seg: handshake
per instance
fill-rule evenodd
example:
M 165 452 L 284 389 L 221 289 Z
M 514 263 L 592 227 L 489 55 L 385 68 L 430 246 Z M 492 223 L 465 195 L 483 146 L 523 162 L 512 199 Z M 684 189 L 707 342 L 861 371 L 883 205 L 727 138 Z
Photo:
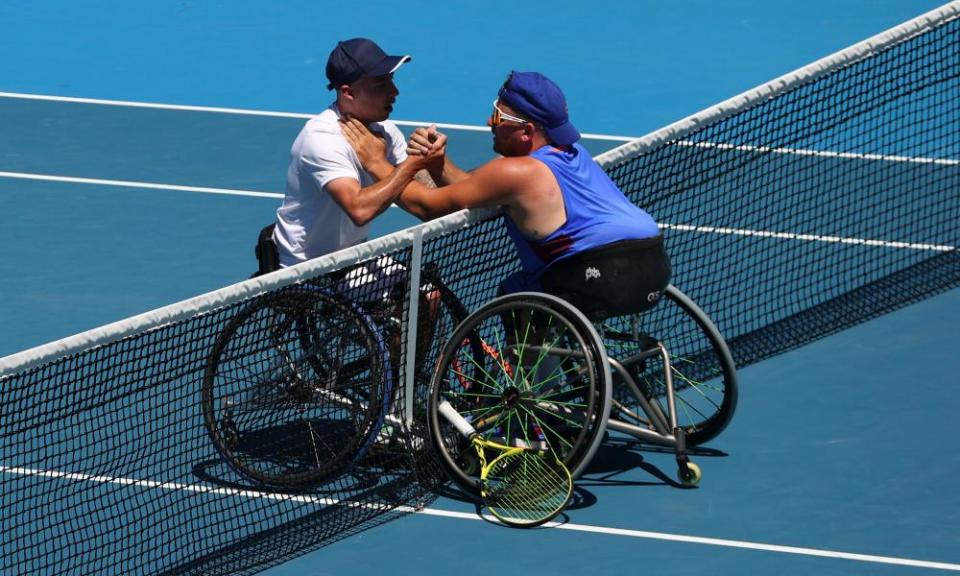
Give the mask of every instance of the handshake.
M 455 166 L 446 156 L 447 135 L 438 131 L 436 125 L 417 128 L 410 137 L 406 149 L 407 158 L 404 163 L 418 175 L 416 179 L 431 188 L 450 184 L 467 176 L 467 174 Z M 387 144 L 385 136 L 381 131 L 374 132 L 366 125 L 354 117 L 346 117 L 340 120 L 341 132 L 355 152 L 363 168 L 379 180 L 386 178 L 395 169 L 387 155 Z
M 440 151 L 444 154 L 447 139 L 446 135 L 438 131 L 436 125 L 432 125 L 427 128 L 417 128 L 411 136 L 408 142 L 407 152 L 408 156 L 424 155 L 425 156 Z
M 417 128 L 411 136 L 407 148 L 408 162 L 419 170 L 426 170 L 435 182 L 439 182 L 444 169 L 446 149 L 447 136 L 437 130 L 436 124 L 426 128 Z M 341 132 L 354 150 L 364 168 L 371 172 L 376 171 L 376 166 L 381 166 L 388 171 L 393 168 L 387 161 L 385 136 L 380 132 L 372 132 L 369 127 L 354 117 L 344 117 L 340 122 Z
M 446 157 L 446 150 L 447 136 L 437 130 L 436 125 L 432 125 L 427 128 L 417 128 L 410 137 L 407 148 L 408 161 L 415 162 L 422 169 L 427 171 L 434 183 L 439 184 L 443 183 L 443 173 Z

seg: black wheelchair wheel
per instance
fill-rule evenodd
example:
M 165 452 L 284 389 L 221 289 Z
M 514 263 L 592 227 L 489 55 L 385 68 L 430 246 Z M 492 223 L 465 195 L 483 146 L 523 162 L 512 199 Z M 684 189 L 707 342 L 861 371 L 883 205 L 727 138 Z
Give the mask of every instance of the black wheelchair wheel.
M 583 471 L 602 440 L 610 404 L 610 374 L 602 344 L 589 321 L 572 306 L 555 297 L 537 293 L 519 293 L 495 299 L 468 316 L 456 329 L 444 348 L 429 389 L 428 421 L 431 440 L 451 478 L 471 495 L 479 492 L 478 459 L 470 443 L 439 412 L 439 404 L 445 400 L 485 438 L 506 445 L 535 447 L 554 450 L 575 476 Z
M 321 482 L 343 472 L 368 448 L 382 425 L 385 412 L 384 399 L 389 397 L 392 385 L 385 347 L 370 320 L 350 305 L 317 290 L 300 287 L 263 296 L 239 311 L 220 334 L 209 356 L 202 386 L 202 409 L 206 428 L 216 449 L 235 470 L 258 483 L 280 487 L 292 487 Z
M 424 385 L 428 384 L 436 368 L 445 343 L 455 328 L 467 318 L 469 311 L 452 290 L 447 287 L 441 276 L 439 268 L 435 263 L 429 262 L 424 264 L 422 270 L 419 309 L 419 323 L 417 329 L 418 339 L 415 358 L 416 372 L 416 383 Z M 475 358 L 480 358 L 482 351 L 478 344 L 472 342 L 472 348 Z
M 631 360 L 659 342 L 664 345 L 670 357 L 675 395 L 678 424 L 684 430 L 687 445 L 701 445 L 713 439 L 722 432 L 732 419 L 737 403 L 738 391 L 735 365 L 724 339 L 707 315 L 688 297 L 672 285 L 667 287 L 660 302 L 652 309 L 638 315 L 622 316 L 603 320 L 600 331 L 609 355 L 622 363 L 648 398 L 655 400 L 664 416 L 668 411 L 663 363 L 659 356 L 653 355 L 637 362 Z M 611 417 L 633 423 L 626 414 L 643 415 L 635 397 L 619 378 L 614 377 L 614 401 L 629 412 L 613 409 Z

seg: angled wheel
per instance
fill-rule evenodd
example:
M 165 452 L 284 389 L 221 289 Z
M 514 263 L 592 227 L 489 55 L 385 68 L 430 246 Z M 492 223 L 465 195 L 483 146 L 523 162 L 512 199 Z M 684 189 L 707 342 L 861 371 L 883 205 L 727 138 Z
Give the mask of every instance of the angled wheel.
M 660 341 L 666 348 L 671 359 L 678 423 L 684 430 L 687 445 L 699 445 L 711 440 L 721 433 L 731 420 L 736 407 L 738 394 L 735 366 L 727 345 L 714 324 L 696 304 L 671 284 L 664 292 L 664 297 L 656 307 L 639 315 L 627 315 L 603 321 L 601 331 L 608 354 L 623 364 L 647 396 L 655 401 L 664 415 L 668 414 L 667 398 L 662 359 L 655 355 L 638 362 L 632 360 Z M 643 424 L 643 413 L 632 393 L 617 378 L 614 385 L 614 409 L 610 416 L 634 424 Z
M 239 312 L 220 334 L 208 358 L 202 389 L 202 409 L 207 430 L 216 449 L 235 470 L 259 483 L 282 487 L 316 483 L 344 471 L 368 448 L 381 427 L 392 385 L 386 349 L 370 320 L 348 304 L 316 290 L 301 287 L 263 296 Z
M 699 466 L 692 462 L 688 461 L 684 464 L 679 466 L 678 469 L 677 476 L 682 485 L 690 487 L 696 486 L 702 478 L 702 472 Z
M 610 404 L 610 377 L 603 346 L 589 321 L 572 306 L 555 297 L 537 293 L 520 293 L 497 298 L 477 310 L 458 326 L 445 346 L 430 385 L 428 419 L 431 439 L 452 478 L 467 492 L 477 494 L 479 490 L 479 469 L 475 452 L 469 443 L 439 412 L 438 405 L 445 400 L 486 439 L 505 445 L 535 447 L 554 451 L 575 476 L 584 471 L 602 439 Z M 475 351 L 479 347 L 483 353 L 478 357 Z

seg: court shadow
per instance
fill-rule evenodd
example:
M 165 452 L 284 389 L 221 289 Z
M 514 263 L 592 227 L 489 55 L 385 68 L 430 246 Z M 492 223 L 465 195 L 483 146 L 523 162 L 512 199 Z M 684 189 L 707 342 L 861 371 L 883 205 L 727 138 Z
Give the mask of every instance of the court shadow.
M 600 486 L 666 486 L 683 489 L 696 488 L 679 483 L 676 478 L 676 461 L 671 457 L 667 470 L 646 460 L 643 454 L 664 454 L 672 457 L 676 454 L 672 449 L 648 444 L 631 439 L 619 438 L 608 438 L 599 448 L 595 456 L 577 483 L 579 487 Z M 727 457 L 726 452 L 704 447 L 694 447 L 687 451 L 688 455 L 696 458 L 711 457 Z M 652 476 L 652 480 L 625 480 L 618 477 L 637 468 Z
M 569 502 L 566 507 L 567 510 L 574 510 L 590 508 L 598 502 L 597 496 L 584 487 L 578 479 L 578 483 L 575 486 Z
M 217 458 L 196 463 L 192 469 L 193 475 L 198 479 L 208 484 L 223 488 L 247 492 L 257 492 L 265 494 L 308 494 L 320 497 L 335 494 L 340 491 L 342 486 L 345 482 L 355 489 L 363 490 L 378 484 L 374 473 L 365 471 L 362 467 L 356 467 L 340 475 L 334 476 L 325 481 L 297 486 L 277 487 L 255 482 L 238 473 L 221 459 Z
M 575 485 L 569 502 L 563 510 L 573 510 L 591 507 L 597 503 L 597 497 L 587 490 Z M 478 518 L 484 522 L 492 526 L 503 529 L 514 530 L 518 528 L 509 526 L 497 519 L 490 513 L 484 513 L 484 508 L 481 502 L 473 502 L 474 506 L 474 510 Z M 570 516 L 564 511 L 560 513 L 557 517 L 542 525 L 529 528 L 521 528 L 525 530 L 548 529 L 560 525 L 570 523 Z
M 477 503 L 477 499 L 466 494 L 464 492 L 454 485 L 452 481 L 449 481 L 437 487 L 433 490 L 437 496 L 460 502 L 475 504 Z
M 782 319 L 766 324 L 755 330 L 727 338 L 727 343 L 739 369 L 770 357 L 774 357 L 915 303 L 948 291 L 960 286 L 960 250 L 953 249 L 922 260 L 881 278 L 874 280 Z
M 680 483 L 676 478 L 675 452 L 669 448 L 652 445 L 628 438 L 611 437 L 605 440 L 598 449 L 591 462 L 584 472 L 575 482 L 574 492 L 566 509 L 577 509 L 590 507 L 597 502 L 597 497 L 587 489 L 593 487 L 610 487 L 623 486 L 628 487 L 661 486 L 683 489 L 691 489 L 695 488 Z M 438 496 L 475 505 L 479 516 L 482 509 L 476 498 L 466 494 L 450 481 L 433 490 Z M 697 458 L 716 458 L 729 456 L 724 451 L 705 447 L 694 447 L 688 450 L 688 455 Z M 661 454 L 670 456 L 668 465 L 656 465 L 646 460 L 643 454 Z M 638 469 L 646 472 L 650 478 L 645 480 L 619 478 L 626 473 Z
M 502 523 L 489 514 L 484 514 L 484 505 L 476 498 L 469 496 L 450 482 L 445 485 L 439 487 L 433 492 L 438 496 L 452 500 L 473 505 L 477 517 L 487 523 L 496 526 L 506 528 L 512 528 Z M 572 509 L 591 506 L 596 503 L 596 497 L 587 491 L 583 490 L 575 484 L 570 501 L 566 507 L 568 509 Z M 563 513 L 558 518 L 550 522 L 565 522 Z
M 411 450 L 401 442 L 372 445 L 363 457 L 308 484 L 275 486 L 259 483 L 238 471 L 210 446 L 204 459 L 191 465 L 190 470 L 195 480 L 185 492 L 193 509 L 204 511 L 204 517 L 216 518 L 217 527 L 207 538 L 186 540 L 180 553 L 172 555 L 162 574 L 174 575 L 252 574 L 406 515 L 430 505 L 438 496 L 432 489 L 441 482 L 441 472 L 432 457 L 432 452 Z M 267 430 L 257 435 L 249 435 L 239 443 L 247 457 L 278 458 L 277 452 L 270 453 L 264 446 L 277 446 L 275 430 Z M 289 443 L 289 435 L 279 435 Z
M 431 503 L 434 498 L 429 493 L 425 494 L 408 478 L 399 476 L 363 490 L 352 491 L 350 501 L 331 501 L 287 521 L 273 521 L 268 517 L 254 516 L 250 519 L 264 528 L 257 530 L 243 530 L 247 534 L 234 538 L 226 538 L 214 543 L 204 544 L 193 559 L 170 567 L 162 573 L 169 576 L 186 574 L 197 575 L 253 573 L 278 564 L 404 516 Z M 348 479 L 340 478 L 341 492 Z M 313 496 L 321 496 L 321 491 L 314 491 Z
M 510 526 L 498 520 L 490 514 L 483 514 L 483 509 L 481 505 L 477 504 L 475 509 L 478 517 L 487 524 L 496 528 L 508 530 L 515 530 L 519 529 L 525 531 L 550 529 L 558 525 L 566 524 L 570 522 L 570 517 L 566 512 L 562 512 L 555 518 L 546 523 L 538 526 L 521 528 Z M 568 504 L 565 509 L 572 509 L 573 507 L 571 498 L 571 504 Z

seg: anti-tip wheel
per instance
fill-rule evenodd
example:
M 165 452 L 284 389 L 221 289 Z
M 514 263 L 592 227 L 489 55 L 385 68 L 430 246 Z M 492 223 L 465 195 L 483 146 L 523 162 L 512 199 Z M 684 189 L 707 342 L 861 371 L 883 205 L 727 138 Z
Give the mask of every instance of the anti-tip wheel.
M 685 486 L 696 486 L 702 478 L 702 472 L 698 465 L 693 462 L 688 461 L 685 466 L 680 466 L 678 470 L 678 477 L 681 483 Z

